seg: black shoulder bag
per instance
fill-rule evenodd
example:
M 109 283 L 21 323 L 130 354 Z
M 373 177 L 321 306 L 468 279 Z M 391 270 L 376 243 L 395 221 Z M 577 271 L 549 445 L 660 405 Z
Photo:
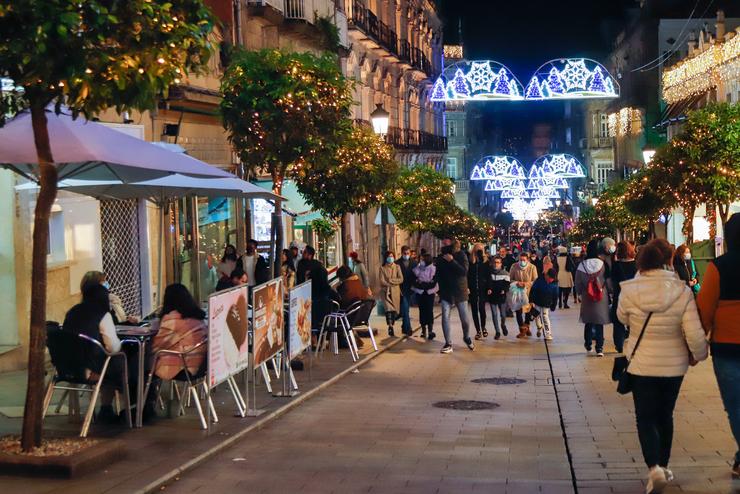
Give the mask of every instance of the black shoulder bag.
M 617 388 L 617 392 L 621 394 L 629 394 L 633 389 L 633 376 L 628 371 L 629 363 L 632 361 L 643 336 L 647 326 L 653 314 L 651 311 L 647 317 L 632 352 L 629 361 L 626 356 L 615 357 L 612 373 L 612 380 L 618 382 Z

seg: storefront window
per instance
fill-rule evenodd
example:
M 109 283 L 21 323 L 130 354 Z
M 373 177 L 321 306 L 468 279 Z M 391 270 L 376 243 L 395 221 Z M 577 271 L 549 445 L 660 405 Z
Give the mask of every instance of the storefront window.
M 270 240 L 272 215 L 274 211 L 274 206 L 269 202 L 263 199 L 254 199 L 252 207 L 254 226 L 254 238 L 260 242 L 269 242 Z
M 235 199 L 223 197 L 201 197 L 197 199 L 198 219 L 199 247 L 200 281 L 200 300 L 204 300 L 214 291 L 218 281 L 217 272 L 217 267 L 226 244 L 236 244 L 236 236 Z
M 337 234 L 324 239 L 320 239 L 318 243 L 318 252 L 319 260 L 329 269 L 338 265 L 338 246 L 337 248 L 338 238 Z

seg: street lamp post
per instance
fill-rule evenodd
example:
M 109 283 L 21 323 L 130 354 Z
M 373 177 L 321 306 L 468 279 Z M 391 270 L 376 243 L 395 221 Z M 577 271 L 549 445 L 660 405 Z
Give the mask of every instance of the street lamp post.
M 377 104 L 376 108 L 370 115 L 371 120 L 374 132 L 381 137 L 385 137 L 388 132 L 390 113 L 383 109 L 382 104 Z M 379 266 L 383 265 L 385 253 L 388 249 L 387 229 L 388 221 L 388 211 L 386 203 L 382 201 L 380 213 L 380 243 Z M 381 300 L 378 304 L 378 315 L 384 314 L 384 307 Z

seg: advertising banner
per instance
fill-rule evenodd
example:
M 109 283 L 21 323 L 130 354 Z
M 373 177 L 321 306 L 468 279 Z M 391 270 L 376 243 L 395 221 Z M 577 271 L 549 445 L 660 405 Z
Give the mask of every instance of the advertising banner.
M 209 332 L 208 355 L 209 383 L 210 387 L 216 386 L 235 374 L 248 367 L 248 302 L 247 285 L 211 294 L 208 301 Z
M 256 367 L 263 363 L 282 350 L 284 342 L 284 287 L 282 278 L 278 278 L 253 288 L 253 325 L 254 337 L 253 341 L 254 353 L 254 366 Z
M 289 297 L 290 316 L 289 323 L 289 338 L 290 360 L 302 353 L 305 348 L 309 346 L 311 339 L 311 312 L 312 308 L 311 287 L 311 280 L 297 286 L 290 290 Z

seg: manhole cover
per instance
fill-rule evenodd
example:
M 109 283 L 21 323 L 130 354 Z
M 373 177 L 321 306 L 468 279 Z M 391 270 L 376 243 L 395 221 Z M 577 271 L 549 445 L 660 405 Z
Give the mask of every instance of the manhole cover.
M 476 383 L 482 384 L 505 385 L 509 385 L 522 384 L 528 382 L 524 379 L 505 377 L 495 377 L 491 378 L 481 378 L 472 380 L 471 382 Z
M 454 400 L 450 401 L 443 401 L 434 403 L 433 406 L 439 408 L 457 410 L 484 410 L 493 409 L 499 407 L 500 405 L 494 402 L 470 400 Z

